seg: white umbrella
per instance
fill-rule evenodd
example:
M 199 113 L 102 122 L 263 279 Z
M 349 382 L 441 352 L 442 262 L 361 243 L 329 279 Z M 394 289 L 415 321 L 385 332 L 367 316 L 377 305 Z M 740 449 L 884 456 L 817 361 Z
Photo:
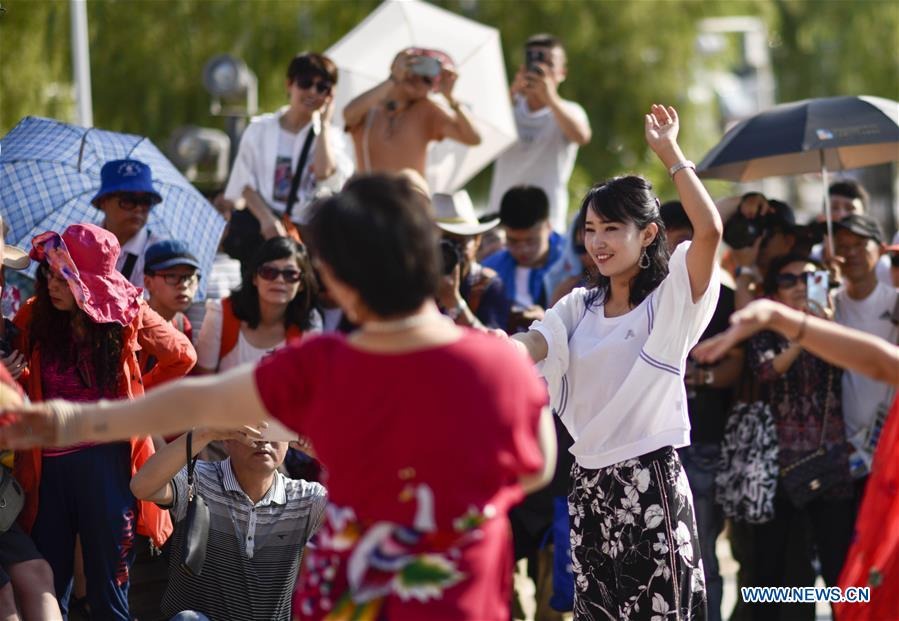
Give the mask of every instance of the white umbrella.
M 335 94 L 335 118 L 341 118 L 343 107 L 353 98 L 388 78 L 391 61 L 400 50 L 411 46 L 438 49 L 450 55 L 455 63 L 459 76 L 453 92 L 454 97 L 468 109 L 482 138 L 481 145 L 472 148 L 448 139 L 432 145 L 428 158 L 426 176 L 432 192 L 454 193 L 516 140 L 517 135 L 509 98 L 507 80 L 498 30 L 418 0 L 388 0 L 325 52 L 339 67 L 339 84 Z

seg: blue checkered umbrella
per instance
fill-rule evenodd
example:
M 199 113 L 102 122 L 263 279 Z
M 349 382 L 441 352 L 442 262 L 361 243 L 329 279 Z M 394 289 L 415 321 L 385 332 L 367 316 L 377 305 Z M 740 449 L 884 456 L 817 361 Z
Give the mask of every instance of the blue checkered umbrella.
M 89 203 L 100 187 L 100 170 L 105 162 L 117 159 L 133 158 L 150 165 L 155 187 L 164 200 L 150 211 L 148 226 L 155 236 L 184 240 L 201 263 L 204 275 L 210 273 L 216 251 L 226 222 L 208 201 L 190 183 L 150 140 L 144 137 L 76 126 L 45 118 L 25 117 L 0 142 L 0 211 L 9 227 L 9 242 L 27 248 L 35 235 L 50 230 L 60 232 L 73 223 L 101 223 L 103 213 Z M 197 299 L 204 299 L 206 279 L 201 279 Z

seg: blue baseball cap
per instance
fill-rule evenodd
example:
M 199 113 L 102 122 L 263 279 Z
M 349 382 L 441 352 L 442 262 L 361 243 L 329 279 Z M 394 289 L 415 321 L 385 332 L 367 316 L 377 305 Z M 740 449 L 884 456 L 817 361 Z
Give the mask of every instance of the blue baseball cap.
M 176 266 L 185 265 L 200 270 L 200 264 L 185 242 L 178 240 L 164 240 L 153 244 L 146 249 L 144 256 L 144 272 L 155 272 Z
M 162 198 L 152 185 L 152 179 L 151 170 L 149 166 L 140 161 L 131 159 L 109 161 L 102 166 L 101 173 L 101 187 L 95 196 L 90 200 L 95 207 L 100 199 L 109 194 L 123 192 L 144 193 L 154 196 L 154 204 L 161 202 Z

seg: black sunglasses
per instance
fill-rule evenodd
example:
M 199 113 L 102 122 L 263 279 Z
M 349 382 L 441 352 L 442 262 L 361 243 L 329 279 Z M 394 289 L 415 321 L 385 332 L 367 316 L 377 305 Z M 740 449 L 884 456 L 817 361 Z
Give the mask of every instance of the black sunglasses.
M 302 78 L 298 78 L 295 83 L 296 83 L 298 87 L 304 90 L 308 90 L 314 86 L 318 93 L 323 95 L 329 93 L 334 85 L 330 81 L 318 80 L 308 77 L 304 77 Z
M 144 207 L 149 210 L 155 205 L 155 197 L 149 194 L 120 193 L 116 195 L 119 208 L 130 212 L 138 207 Z
M 787 289 L 795 287 L 801 282 L 808 283 L 808 280 L 816 273 L 812 271 L 809 271 L 798 274 L 786 273 L 778 274 L 776 278 L 776 282 L 779 289 Z
M 284 282 L 292 284 L 300 281 L 302 274 L 301 272 L 295 269 L 284 269 L 282 270 L 274 267 L 262 265 L 258 268 L 256 272 L 258 276 L 267 281 L 275 281 L 280 276 L 283 278 Z

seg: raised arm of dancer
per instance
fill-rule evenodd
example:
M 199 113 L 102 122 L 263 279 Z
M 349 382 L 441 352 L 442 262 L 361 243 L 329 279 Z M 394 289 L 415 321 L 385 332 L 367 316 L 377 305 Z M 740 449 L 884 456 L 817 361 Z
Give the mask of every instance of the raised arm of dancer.
M 721 357 L 735 344 L 764 329 L 772 329 L 799 344 L 808 351 L 832 364 L 858 372 L 879 381 L 899 386 L 899 347 L 877 337 L 793 309 L 771 300 L 764 299 L 755 301 L 731 317 L 732 325 L 727 331 L 700 344 L 693 350 L 693 357 L 702 361 L 711 361 Z
M 675 171 L 673 178 L 681 201 L 693 228 L 692 242 L 687 254 L 686 261 L 690 278 L 692 296 L 694 303 L 705 293 L 715 267 L 717 251 L 722 235 L 723 227 L 717 208 L 693 168 L 688 166 Z M 645 115 L 645 132 L 647 142 L 668 170 L 679 163 L 687 161 L 677 142 L 679 122 L 675 109 L 670 106 L 653 105 L 650 114 Z
M 234 429 L 256 424 L 269 416 L 256 389 L 252 366 L 242 366 L 220 375 L 186 379 L 160 387 L 140 399 L 78 404 L 59 401 L 51 401 L 5 410 L 0 431 L 0 445 L 12 448 L 24 448 L 34 446 L 64 446 L 85 441 L 108 442 L 146 435 L 171 435 L 199 426 L 221 429 Z

